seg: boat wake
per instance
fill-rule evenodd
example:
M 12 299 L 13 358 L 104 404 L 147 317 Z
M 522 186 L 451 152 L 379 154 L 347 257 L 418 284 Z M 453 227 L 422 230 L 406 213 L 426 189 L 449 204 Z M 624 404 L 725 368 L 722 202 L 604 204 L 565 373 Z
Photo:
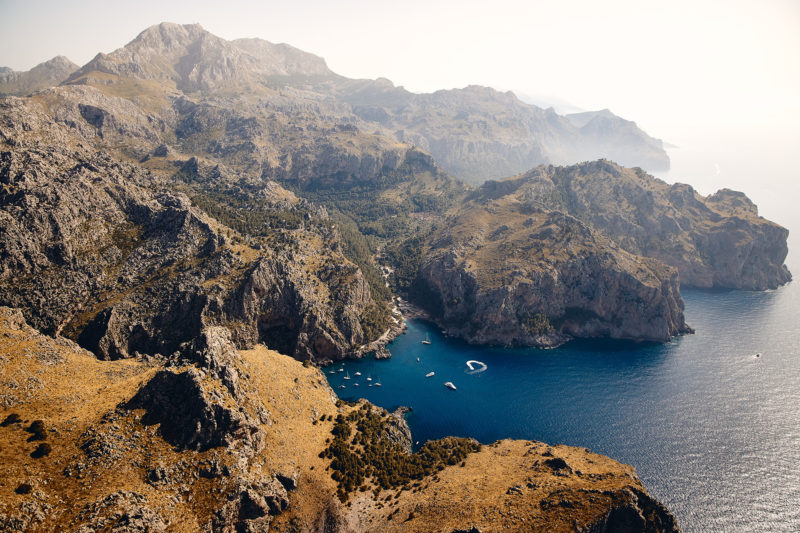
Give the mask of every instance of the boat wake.
M 469 369 L 466 373 L 469 374 L 477 374 L 486 371 L 488 367 L 485 363 L 475 360 L 470 360 L 465 363 Z

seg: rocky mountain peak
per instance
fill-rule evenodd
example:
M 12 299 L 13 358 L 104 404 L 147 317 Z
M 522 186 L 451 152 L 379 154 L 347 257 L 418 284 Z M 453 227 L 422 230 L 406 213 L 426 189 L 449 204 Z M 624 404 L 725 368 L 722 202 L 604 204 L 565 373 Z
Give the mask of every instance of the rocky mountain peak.
M 94 71 L 130 78 L 169 81 L 174 82 L 177 88 L 185 92 L 212 91 L 223 88 L 239 87 L 255 83 L 265 83 L 270 76 L 315 76 L 331 74 L 322 58 L 303 52 L 286 44 L 275 44 L 259 39 L 242 39 L 235 41 L 228 41 L 212 34 L 198 24 L 184 25 L 165 22 L 146 29 L 125 46 L 109 54 L 100 54 L 72 76 L 68 82 L 81 82 Z
M 41 63 L 28 71 L 16 72 L 6 67 L 0 67 L 0 96 L 12 95 L 19 96 L 28 94 L 57 85 L 66 79 L 70 74 L 78 69 L 77 65 L 64 56 L 57 56 L 49 60 Z

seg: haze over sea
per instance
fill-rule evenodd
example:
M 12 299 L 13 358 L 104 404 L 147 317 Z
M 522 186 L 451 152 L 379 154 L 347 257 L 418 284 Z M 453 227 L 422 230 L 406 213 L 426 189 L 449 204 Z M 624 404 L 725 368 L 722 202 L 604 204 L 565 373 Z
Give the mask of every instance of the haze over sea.
M 470 346 L 443 336 L 433 324 L 417 320 L 408 321 L 408 331 L 389 346 L 393 358 L 381 362 L 371 358 L 342 365 L 353 379 L 344 381 L 345 372 L 326 375 L 340 397 L 350 400 L 361 397 L 390 409 L 402 404 L 413 408 L 407 419 L 418 443 L 448 435 L 471 436 L 485 443 L 504 438 L 530 439 L 585 447 L 634 466 L 648 490 L 674 513 L 684 532 L 800 531 L 800 287 L 796 281 L 777 290 L 768 292 L 682 290 L 687 321 L 697 332 L 663 345 L 602 341 L 575 341 L 555 350 L 509 349 Z M 765 188 L 759 176 L 727 175 L 731 187 L 749 192 L 746 183 L 762 189 L 760 213 L 794 230 L 797 217 L 785 195 Z M 678 150 L 670 152 L 679 169 L 699 172 L 713 168 L 715 154 L 700 150 L 692 152 Z M 684 176 L 660 176 L 668 181 L 690 181 L 704 194 L 717 190 L 713 178 L 699 184 Z M 475 359 L 487 363 L 487 371 L 469 375 L 466 361 Z M 800 272 L 796 245 L 787 263 L 796 277 Z M 367 375 L 380 380 L 382 387 L 368 387 Z M 445 389 L 444 381 L 453 381 L 457 391 Z M 432 345 L 420 344 L 429 334 Z M 748 169 L 729 160 L 732 168 Z

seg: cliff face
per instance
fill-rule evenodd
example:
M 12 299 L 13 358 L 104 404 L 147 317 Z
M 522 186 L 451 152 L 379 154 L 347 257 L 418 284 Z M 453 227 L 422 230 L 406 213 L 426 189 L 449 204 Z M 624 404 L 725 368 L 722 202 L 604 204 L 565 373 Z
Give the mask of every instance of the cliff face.
M 517 197 L 533 206 L 564 211 L 604 233 L 624 249 L 632 253 L 657 259 L 678 269 L 681 284 L 685 286 L 762 290 L 779 286 L 789 281 L 791 276 L 784 263 L 787 252 L 788 230 L 759 216 L 756 206 L 742 193 L 724 189 L 708 197 L 699 196 L 688 184 L 669 185 L 637 169 L 628 169 L 608 161 L 598 161 L 567 167 L 540 167 L 507 182 L 503 187 L 512 187 Z
M 543 109 L 525 103 L 509 92 L 503 93 L 487 87 L 470 86 L 463 89 L 443 90 L 430 94 L 414 94 L 389 87 L 380 79 L 372 85 L 359 85 L 356 90 L 342 90 L 342 98 L 354 106 L 354 111 L 361 119 L 377 122 L 394 133 L 400 140 L 429 151 L 445 170 L 470 183 L 479 184 L 486 180 L 509 176 L 543 163 L 566 164 L 603 157 L 611 158 L 623 164 L 640 166 L 653 170 L 669 169 L 669 160 L 660 140 L 652 138 L 631 122 L 620 118 L 606 110 L 587 114 L 590 118 L 557 115 L 552 109 Z
M 433 238 L 420 268 L 419 278 L 428 293 L 428 305 L 435 317 L 450 333 L 476 343 L 546 346 L 559 344 L 569 337 L 606 337 L 661 341 L 690 330 L 684 321 L 682 300 L 679 295 L 677 271 L 657 261 L 632 255 L 569 215 L 531 207 L 512 195 L 491 194 L 491 200 L 481 196 L 482 189 Z
M 679 531 L 672 515 L 647 493 L 632 468 L 583 449 L 526 441 L 502 441 L 479 448 L 465 439 L 442 439 L 426 448 L 442 454 L 442 463 L 414 481 L 422 489 L 404 490 L 402 482 L 377 478 L 386 466 L 377 461 L 361 481 L 368 490 L 342 489 L 349 478 L 339 476 L 344 462 L 330 444 L 344 434 L 355 443 L 345 463 L 360 466 L 367 448 L 358 442 L 383 443 L 390 463 L 426 464 L 426 457 L 410 461 L 408 431 L 401 419 L 365 402 L 349 404 L 338 401 L 320 371 L 261 347 L 237 352 L 225 327 L 207 327 L 183 356 L 169 360 L 136 360 L 100 361 L 68 339 L 44 336 L 27 326 L 20 311 L 0 307 L 0 435 L 0 460 L 4 470 L 0 483 L 0 528 L 4 531 L 285 531 L 289 530 L 345 532 L 466 531 Z M 449 444 L 468 443 L 472 451 L 451 462 Z
M 264 342 L 296 357 L 328 360 L 356 354 L 367 341 L 361 325 L 365 309 L 374 302 L 360 270 L 341 255 L 337 234 L 330 226 L 325 212 L 299 200 L 275 184 L 262 190 L 265 212 L 304 221 L 292 227 L 269 230 L 259 239 L 245 238 L 193 207 L 187 197 L 166 191 L 159 179 L 139 168 L 86 148 L 86 140 L 72 129 L 50 122 L 34 103 L 11 99 L 2 104 L 0 130 L 0 221 L 0 302 L 20 307 L 34 326 L 50 334 L 62 332 L 103 358 L 127 357 L 135 353 L 171 353 L 196 337 L 205 325 L 229 323 L 239 347 Z

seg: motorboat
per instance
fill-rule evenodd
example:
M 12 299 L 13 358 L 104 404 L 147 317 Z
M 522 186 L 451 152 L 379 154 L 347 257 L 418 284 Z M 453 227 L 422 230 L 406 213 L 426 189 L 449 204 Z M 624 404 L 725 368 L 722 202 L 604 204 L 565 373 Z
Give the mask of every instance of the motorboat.
M 444 385 L 445 387 L 455 391 L 456 390 L 456 386 L 451 382 L 447 381 L 449 382 L 445 382 Z

